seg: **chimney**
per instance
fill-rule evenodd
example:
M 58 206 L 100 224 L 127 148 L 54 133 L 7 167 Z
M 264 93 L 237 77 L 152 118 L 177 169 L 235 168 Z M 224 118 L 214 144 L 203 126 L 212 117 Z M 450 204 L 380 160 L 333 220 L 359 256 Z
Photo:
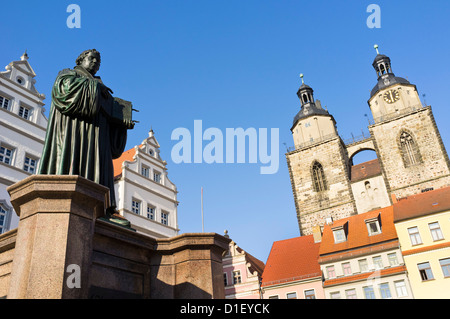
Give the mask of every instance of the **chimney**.
M 314 225 L 312 229 L 313 234 L 314 242 L 317 243 L 321 242 L 322 237 L 322 233 L 321 228 L 319 225 Z

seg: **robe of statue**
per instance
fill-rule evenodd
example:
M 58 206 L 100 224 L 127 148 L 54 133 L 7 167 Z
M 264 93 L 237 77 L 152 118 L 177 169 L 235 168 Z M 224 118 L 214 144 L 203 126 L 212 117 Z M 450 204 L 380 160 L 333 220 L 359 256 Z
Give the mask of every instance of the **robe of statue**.
M 114 187 L 113 164 L 112 160 L 119 157 L 125 149 L 127 134 L 127 128 L 121 125 L 111 124 L 105 110 L 113 103 L 113 98 L 106 90 L 99 77 L 93 76 L 81 66 L 77 66 L 73 69 L 62 70 L 58 75 L 52 89 L 52 100 L 47 130 L 43 152 L 39 167 L 38 174 L 61 175 L 78 175 L 110 188 L 110 207 L 116 207 Z

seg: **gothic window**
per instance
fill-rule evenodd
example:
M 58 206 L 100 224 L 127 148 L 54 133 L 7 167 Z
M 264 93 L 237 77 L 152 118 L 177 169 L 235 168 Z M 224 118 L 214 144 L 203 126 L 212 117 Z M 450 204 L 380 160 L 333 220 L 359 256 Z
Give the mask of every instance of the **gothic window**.
M 316 161 L 313 165 L 312 170 L 313 180 L 314 190 L 317 192 L 321 192 L 327 190 L 327 185 L 323 168 L 321 164 L 317 162 Z
M 404 164 L 406 168 L 407 167 L 417 164 L 422 162 L 421 158 L 420 153 L 416 144 L 413 137 L 408 133 L 404 131 L 403 131 L 400 136 L 400 146 Z

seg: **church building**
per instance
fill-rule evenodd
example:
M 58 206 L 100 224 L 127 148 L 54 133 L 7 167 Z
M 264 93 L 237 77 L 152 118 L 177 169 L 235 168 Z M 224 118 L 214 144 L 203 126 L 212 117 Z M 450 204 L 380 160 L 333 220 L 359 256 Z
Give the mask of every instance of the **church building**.
M 394 198 L 401 198 L 450 185 L 450 162 L 434 119 L 431 106 L 422 104 L 416 86 L 405 79 L 394 75 L 390 58 L 378 52 L 376 45 L 377 54 L 372 64 L 376 74 L 377 81 L 371 92 L 368 102 L 373 118 L 368 127 L 370 136 L 346 144 L 338 134 L 336 121 L 330 113 L 314 98 L 313 89 L 304 83 L 302 74 L 302 84 L 297 93 L 302 107 L 295 117 L 291 129 L 295 146 L 286 155 L 300 231 L 302 235 L 311 235 L 313 227 L 322 227 L 333 220 L 337 220 L 392 205 Z M 353 157 L 364 150 L 373 150 L 378 158 L 353 166 Z

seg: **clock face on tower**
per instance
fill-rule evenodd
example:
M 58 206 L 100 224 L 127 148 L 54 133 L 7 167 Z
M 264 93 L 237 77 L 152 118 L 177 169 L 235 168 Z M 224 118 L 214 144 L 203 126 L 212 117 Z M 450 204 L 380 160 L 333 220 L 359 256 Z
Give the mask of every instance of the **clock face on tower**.
M 399 92 L 396 90 L 387 90 L 383 96 L 384 100 L 388 103 L 393 103 L 399 100 L 400 98 Z

